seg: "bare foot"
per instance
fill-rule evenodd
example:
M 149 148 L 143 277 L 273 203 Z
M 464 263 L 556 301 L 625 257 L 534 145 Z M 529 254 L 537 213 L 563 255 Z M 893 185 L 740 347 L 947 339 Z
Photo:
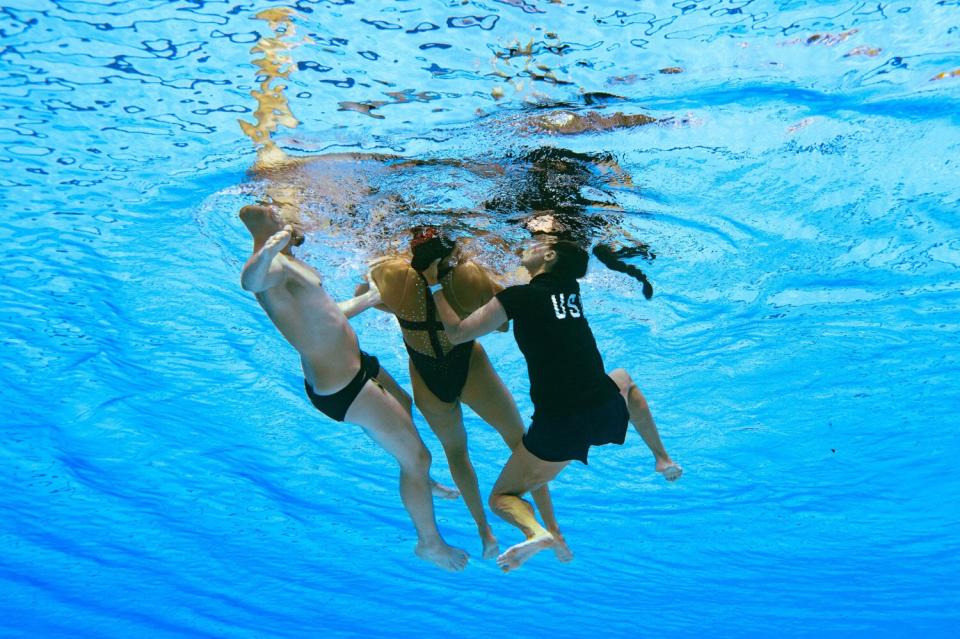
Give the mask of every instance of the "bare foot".
M 556 557 L 560 562 L 567 563 L 573 560 L 574 556 L 563 536 L 558 532 L 554 532 L 552 533 L 554 540 L 553 549 Z
M 491 531 L 485 535 L 482 535 L 483 547 L 483 551 L 482 558 L 485 560 L 495 559 L 500 554 L 498 541 Z
M 433 496 L 443 499 L 454 500 L 460 496 L 460 492 L 458 490 L 445 486 L 430 478 L 431 490 Z
M 554 544 L 554 537 L 548 533 L 543 533 L 511 547 L 497 558 L 497 564 L 504 572 L 508 572 L 517 568 L 534 555 L 548 547 Z
M 681 477 L 683 471 L 679 464 L 677 464 L 668 459 L 669 460 L 658 460 L 656 464 L 656 472 L 662 473 L 664 477 L 667 481 L 675 481 Z
M 468 562 L 469 556 L 466 552 L 458 548 L 453 547 L 440 540 L 431 544 L 418 543 L 415 552 L 417 556 L 426 561 L 430 562 L 443 569 L 448 571 L 455 572 L 463 570 L 466 566 Z

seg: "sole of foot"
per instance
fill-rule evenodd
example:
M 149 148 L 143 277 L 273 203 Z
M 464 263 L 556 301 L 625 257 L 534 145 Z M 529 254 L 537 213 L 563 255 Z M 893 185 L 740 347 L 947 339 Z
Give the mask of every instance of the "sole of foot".
M 529 559 L 536 554 L 554 544 L 553 536 L 547 535 L 534 537 L 511 547 L 497 558 L 497 565 L 505 572 L 509 572 L 518 568 Z
M 432 479 L 430 481 L 432 495 L 440 499 L 455 500 L 459 498 L 460 494 L 458 490 L 446 486 Z

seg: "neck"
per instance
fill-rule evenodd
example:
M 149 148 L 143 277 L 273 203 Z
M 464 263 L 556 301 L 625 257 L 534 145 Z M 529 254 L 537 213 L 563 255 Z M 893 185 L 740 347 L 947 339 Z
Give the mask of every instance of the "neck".
M 545 268 L 545 265 L 542 265 L 533 271 L 530 271 L 530 278 L 531 280 L 536 277 L 542 274 L 550 272 Z

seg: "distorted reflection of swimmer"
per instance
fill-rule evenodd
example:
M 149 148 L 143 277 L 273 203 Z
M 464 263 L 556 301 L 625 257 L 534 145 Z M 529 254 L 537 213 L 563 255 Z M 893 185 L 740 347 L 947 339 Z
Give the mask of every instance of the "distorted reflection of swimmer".
M 511 125 L 511 137 L 523 141 L 528 134 L 538 134 L 539 145 L 507 146 L 501 157 L 487 156 L 483 161 L 451 158 L 415 158 L 379 153 L 332 153 L 310 156 L 291 157 L 275 146 L 260 150 L 253 174 L 269 180 L 268 192 L 285 191 L 274 199 L 302 200 L 301 191 L 323 196 L 338 216 L 355 210 L 364 198 L 378 199 L 389 211 L 377 205 L 365 233 L 384 238 L 400 224 L 423 212 L 415 202 L 408 202 L 408 193 L 380 193 L 372 184 L 390 174 L 406 174 L 422 168 L 443 167 L 462 169 L 492 182 L 490 191 L 470 212 L 474 217 L 481 211 L 493 216 L 492 220 L 532 227 L 542 218 L 549 218 L 555 238 L 573 240 L 592 252 L 605 267 L 628 275 L 641 283 L 646 298 L 653 296 L 653 286 L 633 258 L 651 261 L 656 257 L 648 245 L 629 236 L 623 224 L 623 211 L 611 189 L 635 188 L 631 177 L 619 164 L 613 153 L 573 151 L 554 142 L 544 146 L 542 134 L 568 136 L 607 132 L 672 121 L 635 113 L 588 111 L 573 103 L 532 104 Z M 579 96 L 585 105 L 606 109 L 608 104 L 625 100 L 619 95 L 593 92 Z M 450 218 L 451 225 L 461 226 L 466 222 L 457 211 L 436 211 L 462 219 Z M 482 222 L 474 231 L 487 232 L 489 225 Z M 348 224 L 363 223 L 348 214 Z

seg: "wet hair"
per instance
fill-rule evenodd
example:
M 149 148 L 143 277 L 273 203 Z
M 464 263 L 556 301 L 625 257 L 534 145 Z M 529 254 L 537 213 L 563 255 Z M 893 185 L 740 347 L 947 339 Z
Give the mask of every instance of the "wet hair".
M 455 242 L 444 235 L 437 229 L 433 227 L 418 227 L 412 230 L 413 236 L 410 242 L 412 252 L 411 267 L 418 272 L 422 272 L 436 260 L 445 258 L 455 249 Z
M 651 299 L 653 295 L 653 288 L 646 276 L 639 268 L 624 261 L 624 257 L 630 257 L 634 256 L 635 252 L 620 251 L 614 251 L 609 245 L 603 244 L 597 244 L 592 251 L 599 261 L 605 265 L 609 269 L 627 274 L 636 279 L 643 285 L 643 294 L 646 299 Z
M 580 279 L 587 273 L 589 254 L 574 242 L 567 240 L 558 240 L 548 246 L 557 253 L 557 257 L 550 267 L 549 272 L 565 278 Z

